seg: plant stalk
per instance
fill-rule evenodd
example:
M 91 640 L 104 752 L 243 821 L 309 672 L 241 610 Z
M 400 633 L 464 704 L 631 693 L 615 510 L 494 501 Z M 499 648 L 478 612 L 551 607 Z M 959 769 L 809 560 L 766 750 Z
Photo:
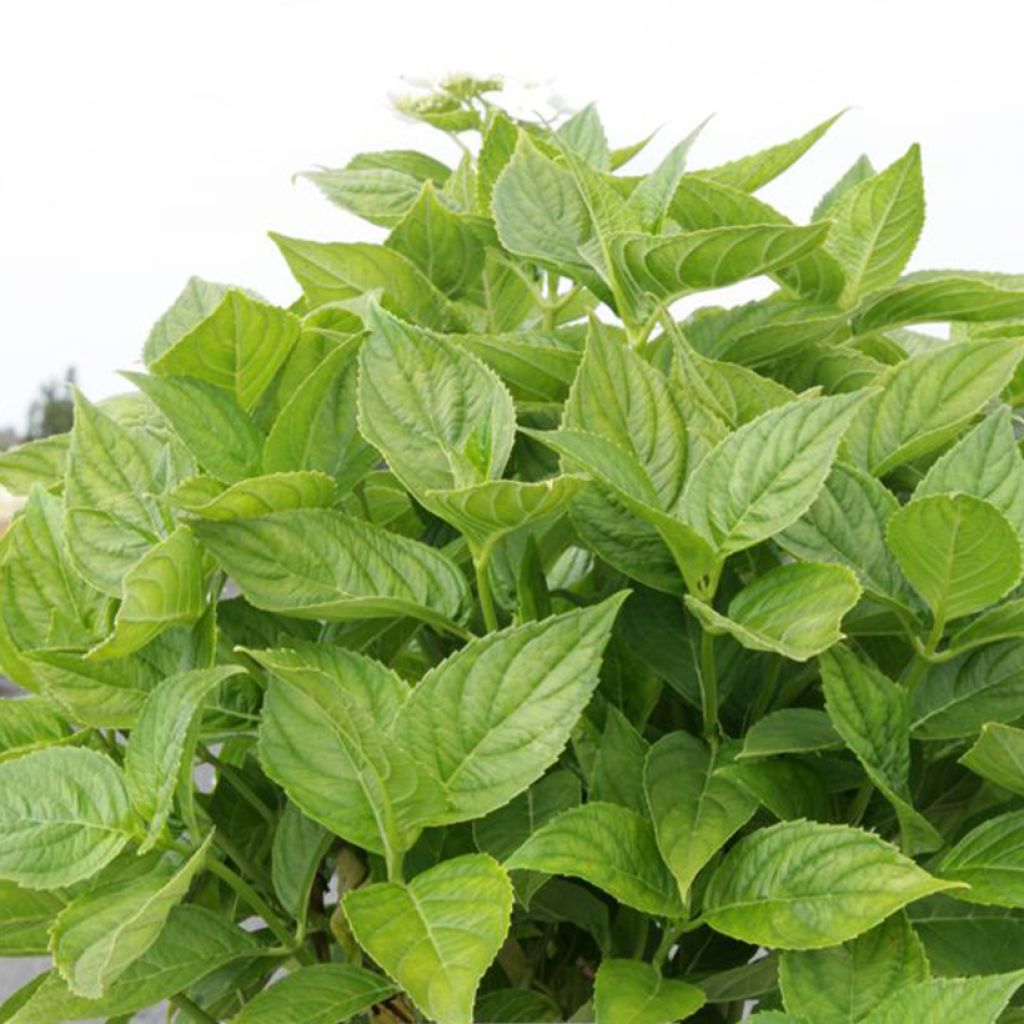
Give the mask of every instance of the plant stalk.
M 702 628 L 700 659 L 700 680 L 703 718 L 703 733 L 708 742 L 717 739 L 719 733 L 718 716 L 718 693 L 717 670 L 715 660 L 714 643 L 715 637 L 707 630 Z
M 258 914 L 278 939 L 287 947 L 291 947 L 295 939 L 287 926 L 261 895 L 239 875 L 225 864 L 211 857 L 207 860 L 206 869 L 223 881 L 254 911 Z

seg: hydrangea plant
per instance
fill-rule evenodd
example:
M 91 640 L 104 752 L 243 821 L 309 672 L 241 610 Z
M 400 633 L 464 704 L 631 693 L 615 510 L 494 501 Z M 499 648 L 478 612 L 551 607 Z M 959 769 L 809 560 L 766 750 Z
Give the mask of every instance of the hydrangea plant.
M 696 131 L 643 174 L 628 170 L 647 142 L 612 149 L 593 106 L 549 123 L 503 110 L 498 82 L 456 77 L 400 106 L 458 143 L 456 166 L 414 150 L 376 151 L 307 175 L 333 203 L 381 228 L 380 242 L 324 242 L 272 235 L 302 291 L 287 309 L 240 288 L 193 279 L 151 330 L 131 393 L 96 404 L 76 393 L 73 430 L 0 455 L 0 482 L 28 499 L 0 545 L 0 664 L 29 695 L 0 701 L 0 955 L 50 955 L 54 965 L 0 1007 L 4 1024 L 119 1021 L 166 999 L 175 1020 L 243 1024 L 596 1020 L 599 1024 L 758 1021 L 762 1024 L 981 1024 L 1024 1019 L 1009 1003 L 1024 980 L 1024 605 L 1021 588 L 1024 478 L 1016 409 L 1024 402 L 1024 278 L 975 272 L 904 272 L 925 220 L 919 148 L 879 171 L 861 156 L 799 225 L 755 196 L 827 132 L 835 117 L 797 138 L 717 167 L 689 169 Z M 772 283 L 767 298 L 681 314 L 677 300 L 757 277 Z

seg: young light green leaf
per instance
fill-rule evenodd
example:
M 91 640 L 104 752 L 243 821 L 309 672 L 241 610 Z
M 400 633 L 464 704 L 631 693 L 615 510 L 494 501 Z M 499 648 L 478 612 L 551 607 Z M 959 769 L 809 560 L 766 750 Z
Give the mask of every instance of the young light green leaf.
M 610 151 L 603 127 L 595 104 L 591 103 L 580 109 L 559 126 L 556 132 L 557 137 L 574 152 L 597 170 L 608 170 L 610 165 Z
M 738 760 L 788 754 L 799 754 L 840 748 L 844 742 L 833 726 L 826 712 L 810 708 L 785 708 L 773 712 L 760 719 L 749 728 L 744 739 L 743 748 L 737 755 Z
M 1011 410 L 1002 405 L 961 438 L 957 444 L 933 463 L 913 494 L 916 499 L 942 493 L 961 492 L 988 501 L 1002 512 L 1019 533 L 1024 533 L 1024 460 L 1018 447 L 1014 433 Z
M 218 485 L 210 486 L 210 478 L 202 477 L 192 478 L 183 482 L 167 498 L 171 504 L 195 516 L 214 521 L 228 521 L 258 517 L 292 509 L 330 507 L 338 501 L 338 491 L 334 479 L 319 471 L 294 471 L 257 476 L 238 482 L 225 489 Z
M 855 1024 L 901 988 L 926 981 L 930 972 L 925 950 L 905 914 L 899 913 L 854 940 L 828 949 L 783 953 L 780 964 L 780 985 L 787 1010 L 808 1015 L 817 1024 Z
M 279 783 L 303 813 L 353 844 L 393 858 L 411 846 L 425 822 L 442 816 L 446 807 L 437 780 L 419 768 L 390 733 L 394 718 L 408 695 L 408 688 L 391 670 L 365 656 L 339 649 L 308 648 L 297 651 L 252 651 L 247 652 L 273 674 L 264 707 L 259 739 L 260 760 L 269 776 Z
M 70 442 L 70 434 L 57 434 L 28 441 L 0 453 L 0 484 L 14 495 L 27 495 L 35 484 L 50 489 L 63 485 Z
M 687 428 L 681 403 L 664 376 L 598 322 L 592 319 L 584 355 L 563 412 L 562 429 L 584 432 L 602 437 L 620 446 L 642 466 L 654 487 L 660 509 L 671 511 L 677 506 L 685 481 L 687 458 Z
M 977 741 L 959 761 L 977 774 L 1014 793 L 1024 794 L 1024 730 L 996 722 L 990 722 L 983 727 Z
M 497 632 L 473 641 L 424 676 L 398 715 L 394 734 L 442 785 L 450 802 L 449 821 L 476 819 L 498 808 L 536 781 L 560 754 L 577 719 L 597 686 L 600 658 L 625 595 L 621 593 L 600 604 Z
M 291 395 L 272 426 L 263 449 L 263 471 L 273 473 L 302 470 L 322 472 L 334 477 L 341 492 L 347 492 L 373 468 L 378 456 L 357 431 L 357 353 L 353 346 L 344 344 L 328 354 Z
M 157 843 L 172 810 L 174 791 L 183 770 L 187 770 L 191 778 L 191 761 L 196 739 L 193 724 L 206 697 L 220 683 L 243 670 L 237 666 L 221 666 L 216 668 L 192 670 L 173 675 L 161 682 L 146 699 L 130 737 L 125 758 L 124 778 L 134 810 L 147 824 L 146 836 L 140 847 L 145 852 Z
M 871 781 L 893 806 L 900 824 L 903 849 L 910 855 L 933 851 L 943 846 L 943 839 L 935 829 L 913 806 L 909 783 L 910 767 L 910 715 L 907 691 L 890 680 L 873 664 L 863 661 L 847 647 L 837 646 L 820 656 L 821 676 L 827 711 L 834 727 L 858 759 Z
M 839 200 L 860 183 L 876 174 L 875 170 L 867 156 L 862 154 L 829 190 L 824 194 L 812 213 L 811 219 L 815 221 L 828 219 Z
M 198 620 L 206 607 L 205 576 L 201 550 L 188 527 L 180 526 L 166 538 L 152 547 L 124 576 L 122 599 L 113 624 L 113 631 L 85 656 L 98 660 L 120 659 L 140 649 L 170 626 L 191 624 Z
M 115 858 L 129 840 L 133 825 L 127 791 L 120 771 L 109 758 L 87 749 L 65 747 L 40 750 L 0 765 L 0 877 L 32 889 L 55 889 L 91 877 Z
M 705 121 L 683 140 L 671 149 L 653 171 L 642 178 L 630 194 L 627 203 L 638 217 L 645 231 L 659 232 L 683 176 L 689 151 L 707 122 Z
M 847 444 L 857 464 L 880 478 L 895 468 L 940 448 L 959 432 L 975 413 L 999 393 L 1008 381 L 1024 350 L 1013 342 L 998 340 L 946 345 L 930 352 L 922 353 L 889 368 L 876 382 L 883 388 L 866 402 L 847 435 Z
M 796 661 L 805 661 L 827 649 L 843 637 L 840 628 L 843 617 L 859 600 L 862 591 L 854 573 L 844 566 L 812 563 L 790 563 L 773 568 L 737 593 L 730 602 L 727 615 L 720 614 L 704 601 L 690 595 L 686 597 L 687 608 L 699 618 L 704 628 L 715 634 L 728 633 L 746 648 L 775 652 Z
M 355 965 L 331 963 L 301 967 L 259 993 L 245 1004 L 241 1011 L 232 1018 L 231 1024 L 336 1024 L 364 1012 L 374 1005 L 382 1002 L 395 993 L 395 986 L 382 976 Z
M 942 877 L 967 884 L 970 888 L 956 891 L 955 897 L 969 902 L 1024 909 L 1024 812 L 1016 811 L 986 820 L 967 834 L 943 857 L 936 870 Z M 1024 791 L 1024 760 L 1017 761 L 1015 770 L 1006 773 L 1010 757 L 1024 758 L 1024 731 L 1012 730 L 1017 733 L 1014 751 L 1009 751 L 1005 742 L 998 753 L 979 751 L 977 744 L 961 762 L 1001 784 L 1003 774 L 1010 774 L 1015 782 L 1010 788 L 1019 793 Z M 1009 729 L 1001 726 L 988 726 L 978 743 L 985 741 L 989 729 Z M 990 738 L 989 743 L 998 743 L 998 739 Z
M 892 515 L 887 526 L 888 543 L 905 577 L 931 609 L 936 622 L 945 623 L 986 608 L 1004 596 L 1019 582 L 1022 570 L 1021 543 L 1016 531 L 1001 512 L 988 502 L 965 494 L 941 494 L 916 499 Z
M 463 295 L 481 276 L 484 264 L 484 245 L 468 218 L 454 211 L 442 202 L 432 182 L 424 183 L 418 198 L 391 232 L 384 244 L 409 258 L 440 291 L 453 298 Z
M 150 363 L 150 371 L 157 376 L 175 375 L 199 378 L 231 393 L 243 411 L 250 412 L 266 390 L 298 339 L 301 323 L 292 314 L 249 297 L 240 291 L 230 290 L 212 313 Z
M 1006 602 L 990 609 L 957 630 L 949 640 L 949 650 L 958 653 L 964 653 L 976 647 L 1004 640 L 1024 637 L 1024 599 L 1018 598 Z
M 1001 286 L 978 277 L 958 276 L 954 273 L 906 278 L 894 287 L 868 297 L 854 313 L 851 323 L 855 334 L 863 334 L 908 324 L 948 321 L 981 322 L 1024 317 L 1024 289 Z
M 131 373 L 124 373 L 157 407 L 170 423 L 185 446 L 205 470 L 228 484 L 259 474 L 264 441 L 263 434 L 230 393 L 208 381 L 178 376 L 153 376 Z
M 0 702 L 0 761 L 13 759 L 38 747 L 60 742 L 68 738 L 71 733 L 70 727 L 51 702 L 36 696 L 8 697 Z
M 50 947 L 56 967 L 76 995 L 99 999 L 125 971 L 156 942 L 172 909 L 185 898 L 196 874 L 201 871 L 212 840 L 212 833 L 200 848 L 183 864 L 177 867 L 165 862 L 137 878 L 119 879 L 103 882 L 74 899 L 55 919 L 50 935 Z
M 467 586 L 461 572 L 440 551 L 328 509 L 299 509 L 248 520 L 197 523 L 193 529 L 254 606 L 303 618 L 343 621 L 351 618 L 412 616 L 444 625 L 464 618 Z M 287 564 L 281 564 L 277 552 L 287 551 Z
M 516 480 L 494 480 L 455 490 L 424 492 L 424 498 L 430 508 L 461 531 L 479 551 L 491 546 L 504 535 L 526 524 L 556 513 L 566 511 L 571 500 L 586 482 L 584 478 L 570 475 L 561 475 L 544 480 L 528 483 Z
M 826 245 L 843 266 L 848 279 L 840 302 L 850 305 L 863 295 L 895 283 L 917 244 L 924 221 L 924 191 L 921 170 L 920 148 L 915 143 L 905 155 L 883 171 L 850 189 L 830 210 L 829 217 L 835 223 Z
M 821 139 L 845 111 L 840 112 L 820 123 L 803 135 L 752 154 L 697 173 L 712 180 L 746 192 L 756 191 L 785 171 L 804 155 L 815 143 Z
M 687 483 L 682 502 L 691 525 L 724 556 L 759 543 L 786 528 L 802 516 L 813 503 L 830 471 L 841 437 L 864 400 L 863 393 L 819 398 L 802 398 L 766 412 L 729 435 L 702 461 Z
M 649 750 L 644 768 L 644 787 L 658 848 L 675 879 L 681 897 L 685 900 L 696 875 L 754 814 L 758 803 L 733 782 L 717 774 L 717 769 L 731 760 L 729 753 L 721 747 L 711 751 L 700 740 L 680 730 L 664 736 Z
M 457 309 L 440 290 L 433 286 L 413 262 L 400 253 L 384 246 L 365 243 L 323 243 L 290 238 L 272 233 L 271 237 L 283 255 L 311 305 L 318 306 L 324 303 L 354 298 L 365 293 L 382 292 L 382 304 L 398 316 L 438 331 L 454 330 L 462 326 L 462 318 Z
M 75 568 L 91 586 L 113 597 L 120 597 L 122 576 L 159 537 L 163 530 L 163 522 L 155 503 L 146 495 L 153 483 L 154 469 L 137 433 L 115 421 L 76 392 L 75 397 L 75 424 L 72 434 L 65 490 L 65 524 L 67 552 Z
M 228 963 L 257 955 L 260 948 L 251 936 L 215 912 L 199 906 L 187 905 L 173 908 L 156 942 L 130 966 L 98 1001 L 73 994 L 56 970 L 47 974 L 41 984 L 5 1024 L 50 1024 L 56 1022 L 95 1020 L 97 1016 L 114 1018 L 148 1008 L 188 988 L 200 979 Z
M 820 246 L 828 234 L 828 225 L 795 226 L 764 224 L 725 227 L 658 236 L 646 235 L 626 235 L 616 243 L 614 264 L 628 279 L 632 288 L 659 304 L 666 304 L 691 292 L 719 288 L 750 278 L 772 273 L 796 262 Z
M 704 993 L 697 987 L 678 980 L 664 978 L 654 966 L 640 961 L 620 959 L 607 959 L 602 961 L 595 979 L 594 1009 L 597 1024 L 668 1024 L 689 1017 L 698 1011 L 705 1002 Z
M 459 489 L 500 477 L 510 454 L 515 432 L 515 413 L 512 399 L 496 375 L 464 350 L 436 335 L 401 321 L 377 309 L 370 318 L 371 334 L 360 350 L 359 423 L 362 435 L 386 457 L 390 469 L 414 492 Z
M 854 570 L 866 591 L 876 598 L 901 604 L 907 603 L 906 586 L 886 542 L 885 528 L 890 518 L 900 507 L 898 501 L 877 479 L 845 463 L 836 462 L 818 496 L 804 515 L 773 539 L 785 550 L 803 561 L 833 562 L 845 565 Z
M 634 811 L 619 805 L 594 801 L 559 814 L 531 836 L 505 863 L 509 869 L 527 868 L 547 873 L 581 878 L 607 892 L 620 902 L 646 913 L 676 918 L 682 915 L 683 907 L 675 880 L 661 859 L 652 826 L 647 819 Z
M 150 331 L 143 348 L 143 361 L 149 365 L 213 312 L 229 290 L 229 286 L 205 280 L 193 275 L 170 307 L 161 315 Z
M 705 917 L 712 928 L 741 941 L 782 949 L 816 949 L 835 945 L 861 935 L 910 902 L 955 885 L 932 877 L 877 836 L 853 827 L 795 820 L 760 830 L 741 840 L 727 855 L 712 878 L 704 898 Z
M 974 736 L 987 722 L 1011 722 L 1024 715 L 1024 644 L 1008 642 L 994 645 L 929 669 L 919 686 L 915 688 L 912 699 L 913 732 L 916 738 L 931 740 L 952 739 Z
M 54 920 L 66 904 L 61 894 L 23 888 L 11 882 L 0 881 L 0 921 L 4 922 L 0 933 L 0 957 L 22 957 L 47 955 L 49 948 L 49 932 Z
M 393 882 L 380 883 L 346 893 L 343 902 L 345 914 L 360 945 L 409 994 L 425 1014 L 442 1024 L 471 1024 L 477 986 L 506 938 L 512 909 L 512 888 L 504 869 L 488 855 L 478 854 L 449 859 L 422 873 L 406 885 Z
M 936 979 L 901 988 L 863 1019 L 863 1024 L 904 1024 L 909 1020 L 955 1021 L 959 1024 L 994 1024 L 1013 995 L 1024 982 L 1024 972 L 1019 971 L 1009 974 L 957 979 Z

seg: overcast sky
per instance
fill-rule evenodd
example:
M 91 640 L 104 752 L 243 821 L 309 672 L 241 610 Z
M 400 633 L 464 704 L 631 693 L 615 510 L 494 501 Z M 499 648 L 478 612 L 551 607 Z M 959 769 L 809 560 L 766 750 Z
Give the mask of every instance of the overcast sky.
M 404 82 L 462 69 L 541 84 L 534 96 L 556 95 L 574 105 L 597 99 L 615 145 L 663 125 L 652 159 L 711 112 L 717 114 L 693 155 L 692 165 L 710 164 L 792 136 L 844 106 L 855 107 L 801 166 L 763 194 L 791 215 L 806 218 L 817 196 L 863 151 L 880 167 L 899 156 L 913 140 L 923 144 L 929 220 L 913 266 L 1024 271 L 1024 77 L 1020 52 L 1024 16 L 1011 0 L 809 2 L 722 0 L 717 4 L 495 0 L 370 0 L 29 0 L 5 4 L 0 19 L 0 155 L 0 423 L 21 425 L 39 382 L 74 363 L 87 394 L 99 398 L 123 389 L 114 371 L 133 366 L 151 324 L 191 274 L 247 286 L 285 304 L 297 291 L 265 233 L 269 229 L 323 240 L 377 237 L 291 175 L 316 164 L 337 166 L 362 149 L 415 146 L 454 158 L 443 136 L 405 124 L 389 111 L 388 99 Z

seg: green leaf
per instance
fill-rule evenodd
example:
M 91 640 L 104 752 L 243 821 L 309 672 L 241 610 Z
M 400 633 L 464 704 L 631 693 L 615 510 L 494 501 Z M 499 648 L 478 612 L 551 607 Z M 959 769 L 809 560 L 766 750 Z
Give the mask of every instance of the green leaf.
M 180 868 L 164 863 L 138 878 L 117 879 L 97 885 L 72 901 L 57 917 L 51 930 L 50 947 L 56 967 L 76 995 L 99 999 L 124 972 L 156 942 L 172 909 L 185 898 L 196 874 L 201 871 L 212 839 L 212 835 Z
M 1013 639 L 1024 636 L 1024 599 L 1017 598 L 1006 602 L 990 609 L 956 631 L 949 640 L 949 649 L 956 653 L 963 653 L 976 647 L 1002 640 Z
M 0 612 L 10 636 L 22 651 L 61 645 L 90 645 L 101 627 L 102 596 L 85 583 L 72 569 L 67 554 L 61 500 L 36 487 L 11 528 L 6 545 L 6 554 L 0 566 Z
M 210 478 L 200 477 L 184 481 L 167 497 L 171 504 L 201 518 L 216 521 L 229 521 L 264 516 L 275 512 L 301 508 L 331 507 L 339 499 L 335 480 L 320 471 L 292 471 L 253 477 L 223 489 L 218 485 L 210 486 Z
M 712 180 L 746 192 L 756 191 L 785 171 L 804 155 L 816 142 L 820 140 L 845 111 L 841 112 L 822 122 L 803 135 L 752 154 L 697 173 Z
M 57 434 L 22 443 L 0 453 L 0 484 L 14 495 L 27 495 L 35 483 L 49 490 L 63 484 L 70 441 L 70 434 Z
M 1017 811 L 986 820 L 963 837 L 941 860 L 936 870 L 943 877 L 968 884 L 969 888 L 957 891 L 954 896 L 967 902 L 1024 909 L 1024 812 Z M 1008 727 L 988 726 L 974 749 L 962 759 L 962 763 L 1001 784 L 1001 776 L 1008 773 L 1016 784 L 1010 788 L 1019 793 L 1024 791 L 1024 760 L 1012 761 L 1013 756 L 1024 759 L 1024 731 L 1013 729 L 1015 749 L 1009 750 L 1004 738 L 1001 749 L 992 752 L 991 745 L 1001 742 L 997 735 L 989 734 L 990 729 L 1011 731 Z M 979 745 L 986 742 L 990 744 L 989 750 L 979 750 Z
M 863 393 L 822 398 L 802 398 L 766 412 L 726 437 L 700 464 L 687 483 L 682 502 L 691 525 L 724 556 L 757 544 L 791 525 L 813 504 L 829 472 L 844 431 L 865 398 Z
M 615 261 L 636 291 L 663 305 L 692 292 L 723 287 L 747 279 L 774 272 L 795 263 L 821 245 L 828 233 L 828 225 L 793 226 L 789 225 L 764 224 L 723 227 L 661 236 L 643 235 L 627 235 L 616 244 Z
M 923 941 L 934 972 L 946 976 L 981 975 L 1020 969 L 1024 963 L 1024 913 L 1015 910 L 972 904 L 940 895 L 920 901 L 909 908 L 908 912 L 916 932 Z
M 614 619 L 626 595 L 622 593 L 597 605 L 497 632 L 472 641 L 421 679 L 399 714 L 394 730 L 406 748 L 440 781 L 451 804 L 448 821 L 476 819 L 501 806 L 534 783 L 561 753 L 578 718 L 596 688 L 601 655 L 609 638 Z
M 916 499 L 942 493 L 962 492 L 987 501 L 1002 512 L 1019 533 L 1024 533 L 1024 458 L 1017 446 L 1010 409 L 1002 405 L 961 438 L 957 444 L 933 463 L 913 494 Z
M 553 514 L 566 511 L 571 500 L 585 483 L 584 478 L 561 475 L 549 479 L 528 483 L 516 480 L 494 480 L 455 490 L 425 492 L 424 496 L 432 510 L 459 529 L 476 548 L 484 549 L 508 533 L 526 524 Z
M 955 1021 L 959 1024 L 994 1024 L 1013 995 L 1024 981 L 1024 971 L 1010 974 L 964 979 L 940 979 L 928 981 L 900 989 L 863 1019 L 863 1024 L 904 1024 L 909 1020 Z
M 158 319 L 149 333 L 143 348 L 143 361 L 149 365 L 213 312 L 222 301 L 229 290 L 229 286 L 192 276 L 170 307 Z
M 55 918 L 65 906 L 64 898 L 55 893 L 26 889 L 11 882 L 0 881 L 0 921 L 4 922 L 0 934 L 0 957 L 21 957 L 47 954 L 49 949 L 49 931 Z
M 711 880 L 703 901 L 706 921 L 713 929 L 743 941 L 780 949 L 816 949 L 834 945 L 859 936 L 911 901 L 951 887 L 952 883 L 933 878 L 890 845 L 871 833 L 845 826 L 793 821 L 762 829 L 746 837 L 730 850 Z
M 128 797 L 120 770 L 108 758 L 90 750 L 68 747 L 40 750 L 0 765 L 0 877 L 32 889 L 55 889 L 91 877 L 115 858 L 128 841 L 132 826 Z
M 384 244 L 409 258 L 440 291 L 453 298 L 465 294 L 482 274 L 484 263 L 484 245 L 468 218 L 452 210 L 442 202 L 433 183 L 429 181 L 424 183 L 418 198 L 391 232 Z
M 853 569 L 867 592 L 880 599 L 906 605 L 907 599 L 906 586 L 886 542 L 886 527 L 890 518 L 900 507 L 895 497 L 877 479 L 852 466 L 837 461 L 818 496 L 804 515 L 774 538 L 783 549 L 801 560 L 838 563 Z
M 851 942 L 828 949 L 783 953 L 780 966 L 780 983 L 785 1004 L 789 1011 L 806 1013 L 817 1024 L 853 1024 L 866 1016 L 891 995 L 907 986 L 926 981 L 929 976 L 929 967 L 924 948 L 905 915 L 900 912 Z
M 645 230 L 657 232 L 662 229 L 664 219 L 670 208 L 684 174 L 689 151 L 708 121 L 704 121 L 688 136 L 670 150 L 655 169 L 640 180 L 629 196 L 627 204 L 636 214 Z
M 774 567 L 732 597 L 727 615 L 720 614 L 703 601 L 689 595 L 685 598 L 687 608 L 699 618 L 704 628 L 715 634 L 728 633 L 746 648 L 774 652 L 796 661 L 805 661 L 827 649 L 843 637 L 840 627 L 843 617 L 859 601 L 861 589 L 854 574 L 844 566 L 812 563 L 792 563 Z
M 610 166 L 610 151 L 603 127 L 595 104 L 591 103 L 572 115 L 557 129 L 556 134 L 569 148 L 598 170 L 608 170 Z
M 943 346 L 931 352 L 921 353 L 888 369 L 876 382 L 883 388 L 865 403 L 847 435 L 847 444 L 859 466 L 880 477 L 899 466 L 923 456 L 943 446 L 967 424 L 972 416 L 1001 391 L 1008 381 L 1024 350 L 1011 341 L 993 340 Z
M 1024 317 L 1024 289 L 1003 287 L 978 277 L 960 276 L 953 273 L 908 278 L 891 288 L 868 297 L 855 312 L 851 321 L 854 332 L 860 334 L 911 324 L 947 321 L 980 322 Z
M 513 121 L 502 111 L 494 110 L 483 135 L 477 159 L 477 197 L 476 206 L 477 212 L 485 216 L 490 216 L 494 185 L 501 172 L 512 157 L 518 140 L 518 129 Z
M 792 221 L 767 204 L 744 192 L 696 175 L 685 175 L 671 203 L 670 212 L 673 220 L 689 232 L 734 226 L 775 225 L 792 226 Z M 841 265 L 824 247 L 816 248 L 795 260 L 771 272 L 772 276 L 789 291 L 808 298 L 828 302 L 837 299 L 845 286 L 845 276 Z
M 233 961 L 254 956 L 260 951 L 252 937 L 218 914 L 198 906 L 185 905 L 174 908 L 156 942 L 126 970 L 101 999 L 94 1000 L 75 995 L 56 971 L 50 972 L 24 1005 L 4 1024 L 52 1024 L 56 1021 L 94 1020 L 98 1017 L 116 1017 L 150 1007 L 187 989 L 202 977 Z
M 443 625 L 463 618 L 467 596 L 466 581 L 454 564 L 435 549 L 333 511 L 321 509 L 299 509 L 248 520 L 197 523 L 193 529 L 254 606 L 298 617 L 342 621 L 353 618 L 412 616 Z M 285 563 L 280 560 L 278 552 L 287 552 Z
M 537 991 L 517 988 L 495 990 L 480 994 L 475 1005 L 474 1020 L 481 1022 L 523 1022 L 523 1024 L 538 1024 L 538 1022 L 555 1022 L 563 1019 L 562 1011 L 548 997 Z
M 90 585 L 111 596 L 120 597 L 122 577 L 163 533 L 163 522 L 154 501 L 146 495 L 153 483 L 153 473 L 148 452 L 142 445 L 139 435 L 112 419 L 75 392 L 75 424 L 72 434 L 65 491 L 65 531 L 68 554 L 75 568 Z
M 214 668 L 193 670 L 170 676 L 158 685 L 147 698 L 129 740 L 125 758 L 124 779 L 135 811 L 147 824 L 146 836 L 140 848 L 144 851 L 156 845 L 171 813 L 175 788 L 183 771 L 191 778 L 191 761 L 196 739 L 192 726 L 205 699 L 218 684 L 242 671 L 238 666 L 221 666 Z
M 358 154 L 344 168 L 319 170 L 305 173 L 304 177 L 312 181 L 327 198 L 336 205 L 380 226 L 393 227 L 416 200 L 423 183 L 428 180 L 442 186 L 452 173 L 446 165 L 425 154 L 406 149 Z
M 439 336 L 405 323 L 381 311 L 374 311 L 369 322 L 373 332 L 360 351 L 359 420 L 362 435 L 384 455 L 390 468 L 412 491 L 459 489 L 500 477 L 510 454 L 515 432 L 515 414 L 512 399 L 497 376 L 470 354 Z
M 682 916 L 683 907 L 675 880 L 661 859 L 652 826 L 647 819 L 634 811 L 619 805 L 594 801 L 559 814 L 531 836 L 505 863 L 509 869 L 526 868 L 552 874 L 578 877 L 607 892 L 620 902 L 646 913 L 675 918 Z
M 889 545 L 905 577 L 928 605 L 937 623 L 944 623 L 984 609 L 1004 596 L 1019 582 L 1022 570 L 1021 543 L 1017 533 L 1001 512 L 988 502 L 965 494 L 919 497 L 892 515 L 886 528 Z
M 205 577 L 201 551 L 188 527 L 181 526 L 149 550 L 124 576 L 121 602 L 114 620 L 112 633 L 88 653 L 87 657 L 99 660 L 122 658 L 140 649 L 170 626 L 195 623 L 206 608 Z
M 607 959 L 602 961 L 596 976 L 594 1001 L 597 1024 L 668 1024 L 692 1016 L 705 1002 L 704 993 L 697 987 L 678 980 L 663 978 L 657 969 L 649 964 L 633 960 Z
M 860 762 L 870 780 L 893 806 L 900 824 L 903 848 L 910 855 L 933 851 L 943 846 L 943 839 L 935 829 L 913 806 L 910 788 L 910 718 L 908 692 L 887 677 L 874 665 L 862 660 L 847 647 L 837 646 L 820 656 L 821 676 L 827 711 L 834 727 Z
M 919 145 L 914 144 L 904 156 L 887 168 L 850 189 L 834 205 L 828 215 L 834 223 L 827 245 L 843 266 L 847 276 L 847 283 L 841 301 L 849 305 L 859 297 L 895 283 L 917 244 L 924 221 L 924 192 Z
M 645 801 L 643 774 L 649 745 L 625 715 L 615 705 L 609 705 L 605 712 L 605 721 L 593 767 L 588 794 L 589 799 L 620 804 L 629 808 L 642 807 Z
M 276 896 L 283 907 L 296 919 L 300 919 L 307 905 L 315 876 L 334 839 L 320 824 L 305 816 L 290 800 L 286 805 L 274 833 L 271 860 L 271 878 Z
M 308 646 L 296 651 L 276 650 L 247 652 L 273 674 L 264 705 L 259 738 L 260 759 L 268 775 L 284 788 L 291 800 L 308 816 L 357 846 L 393 857 L 412 846 L 422 825 L 443 814 L 445 806 L 436 780 L 419 768 L 389 732 L 409 693 L 407 685 L 389 669 L 367 657 L 338 648 Z
M 807 819 L 814 821 L 831 821 L 835 818 L 834 802 L 826 781 L 811 761 L 786 756 L 755 760 L 749 759 L 738 761 L 719 770 L 720 775 L 739 786 L 744 792 L 748 793 L 779 821 Z
M 1024 715 L 1024 644 L 1008 642 L 997 644 L 942 665 L 931 667 L 912 695 L 913 734 L 916 738 L 932 740 L 952 739 L 973 736 L 988 722 L 1011 722 Z
M 298 340 L 300 321 L 290 313 L 251 298 L 238 290 L 230 290 L 213 312 L 149 364 L 151 372 L 158 376 L 174 375 L 199 378 L 231 393 L 243 411 L 251 412 Z
M 9 697 L 0 701 L 0 762 L 13 759 L 37 747 L 59 742 L 66 739 L 72 733 L 69 726 L 51 703 L 39 697 L 30 696 L 21 698 Z
M 842 740 L 825 712 L 809 708 L 784 708 L 767 715 L 753 724 L 746 733 L 742 749 L 737 755 L 738 760 L 787 754 L 809 753 L 824 750 L 836 749 L 842 746 Z
M 857 185 L 876 174 L 870 160 L 866 155 L 862 154 L 829 190 L 824 194 L 812 213 L 811 219 L 815 221 L 827 219 L 840 200 Z
M 323 472 L 334 478 L 343 494 L 356 485 L 377 463 L 377 455 L 357 431 L 357 351 L 352 345 L 341 345 L 326 356 L 292 393 L 272 426 L 263 450 L 263 471 L 270 473 L 304 470 Z
M 977 774 L 1014 793 L 1024 794 L 1024 730 L 996 722 L 990 722 L 983 727 L 974 745 L 961 757 L 960 762 Z
M 471 1024 L 477 986 L 506 938 L 512 909 L 512 888 L 507 876 L 498 863 L 484 853 L 449 859 L 415 877 L 407 886 L 391 881 L 348 892 L 343 899 L 344 912 L 360 945 L 410 995 L 425 1014 L 443 1024 Z
M 170 423 L 185 446 L 205 470 L 227 483 L 233 483 L 258 474 L 260 470 L 264 440 L 263 434 L 234 398 L 221 387 L 192 377 L 164 376 L 124 373 L 157 407 Z
M 335 1024 L 362 1013 L 395 993 L 395 987 L 381 976 L 352 964 L 314 964 L 294 971 L 256 995 L 231 1019 L 231 1024 Z
M 585 352 L 563 412 L 562 428 L 596 435 L 618 444 L 643 467 L 657 494 L 659 509 L 675 510 L 685 482 L 687 459 L 687 428 L 681 403 L 664 376 L 598 322 L 591 320 Z
M 698 739 L 682 731 L 668 734 L 651 747 L 644 768 L 644 784 L 658 849 L 675 878 L 681 898 L 685 899 L 698 873 L 754 814 L 758 803 L 733 782 L 715 772 L 731 760 L 729 753 L 721 747 L 711 751 Z
M 381 303 L 397 316 L 438 331 L 458 329 L 461 325 L 461 315 L 442 292 L 431 284 L 414 263 L 402 254 L 384 246 L 365 243 L 323 243 L 290 238 L 272 233 L 271 237 L 283 255 L 312 307 L 381 290 Z

